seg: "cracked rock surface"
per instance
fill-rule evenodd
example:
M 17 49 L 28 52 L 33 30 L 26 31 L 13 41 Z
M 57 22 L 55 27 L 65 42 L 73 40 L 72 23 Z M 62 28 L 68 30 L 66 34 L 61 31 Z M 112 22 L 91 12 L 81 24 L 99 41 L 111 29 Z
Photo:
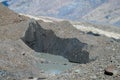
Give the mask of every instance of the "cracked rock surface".
M 25 33 L 25 36 L 23 37 L 23 41 L 34 50 L 38 52 L 51 53 L 49 54 L 59 55 L 64 57 L 68 59 L 69 61 L 74 62 L 81 63 L 85 63 L 89 62 L 89 52 L 88 54 L 87 50 L 83 50 L 84 47 L 88 45 L 84 43 L 83 43 L 76 38 L 76 36 L 71 36 L 74 38 L 65 38 L 67 37 L 61 38 L 57 36 L 56 35 L 54 32 L 55 31 L 43 29 L 39 23 L 34 20 L 31 20 L 30 24 L 29 22 L 29 27 Z M 69 23 L 66 24 L 70 25 L 67 27 L 71 26 L 73 26 Z

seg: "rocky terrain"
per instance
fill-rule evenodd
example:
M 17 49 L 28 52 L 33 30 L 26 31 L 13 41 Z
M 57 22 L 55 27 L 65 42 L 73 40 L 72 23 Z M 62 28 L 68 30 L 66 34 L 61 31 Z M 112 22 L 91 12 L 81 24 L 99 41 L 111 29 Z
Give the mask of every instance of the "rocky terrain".
M 16 23 L 18 23 L 25 20 L 26 18 L 17 14 L 18 13 L 15 13 L 4 6 L 0 3 L 0 24 L 1 26 L 4 25 Z
M 21 15 L 19 15 L 0 4 L 0 14 L 3 18 L 0 17 L 1 22 L 0 25 L 0 80 L 120 80 L 120 38 L 118 37 L 113 37 L 117 34 L 120 34 L 119 31 L 115 33 L 114 31 L 112 33 L 116 34 L 112 36 L 107 36 L 102 34 L 98 31 L 96 34 L 95 30 L 91 31 L 91 30 L 86 31 L 81 28 L 77 29 L 75 25 L 77 25 L 85 27 L 93 26 L 95 28 L 103 30 L 107 33 L 107 32 L 111 32 L 112 28 L 112 26 L 110 30 L 101 28 L 99 27 L 103 25 L 94 25 L 87 23 L 80 23 L 65 21 L 66 20 L 60 21 L 56 21 L 54 20 L 50 22 L 44 22 L 43 20 L 39 20 L 29 19 L 28 17 Z M 73 65 L 72 68 L 69 68 L 65 70 L 58 74 L 47 74 L 41 67 L 42 64 L 50 64 L 54 65 L 54 64 L 58 65 L 61 63 L 56 63 L 56 59 L 54 57 L 52 62 L 49 60 L 45 59 L 41 56 L 37 56 L 42 53 L 47 54 L 61 56 L 68 60 Z M 65 62 L 61 64 L 65 66 L 69 65 L 69 64 Z M 13 16 L 8 15 L 9 11 Z M 7 9 L 6 12 L 2 10 Z M 48 66 L 44 66 L 48 68 L 50 67 Z M 113 30 L 114 30 L 118 30 L 114 28 Z

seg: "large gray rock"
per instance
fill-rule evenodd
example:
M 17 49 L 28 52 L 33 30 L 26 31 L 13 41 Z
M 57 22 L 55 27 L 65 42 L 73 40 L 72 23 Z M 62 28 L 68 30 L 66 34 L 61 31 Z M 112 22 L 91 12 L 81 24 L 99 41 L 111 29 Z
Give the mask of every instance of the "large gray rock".
M 84 43 L 83 43 L 74 36 L 71 35 L 72 38 L 63 37 L 65 38 L 58 37 L 54 31 L 55 30 L 50 30 L 49 28 L 49 30 L 42 28 L 40 24 L 36 21 L 35 20 L 31 20 L 29 23 L 29 27 L 25 33 L 25 36 L 23 37 L 23 41 L 30 47 L 36 51 L 39 52 L 49 53 L 51 54 L 58 55 L 62 56 L 66 58 L 70 61 L 72 62 L 85 63 L 89 62 L 89 53 L 85 50 L 82 49 L 88 45 Z M 67 29 L 67 27 L 72 26 L 69 22 L 65 21 L 64 21 L 62 26 L 69 25 L 69 26 L 61 28 L 64 29 L 60 31 L 62 32 L 65 29 Z

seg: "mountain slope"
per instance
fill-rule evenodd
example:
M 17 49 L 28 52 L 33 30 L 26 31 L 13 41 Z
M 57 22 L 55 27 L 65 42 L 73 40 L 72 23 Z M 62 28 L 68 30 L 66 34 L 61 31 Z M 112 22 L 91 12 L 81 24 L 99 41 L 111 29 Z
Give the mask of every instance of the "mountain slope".
M 104 23 L 108 23 L 116 25 L 120 25 L 120 13 L 119 15 L 120 11 L 120 0 L 109 0 L 108 2 L 103 4 L 94 10 L 83 17 L 82 18 L 86 20 L 91 20 L 89 21 Z
M 18 1 L 14 0 L 4 0 L 8 2 L 5 3 L 9 5 L 8 7 L 13 10 L 19 13 L 23 13 L 28 14 L 40 16 L 49 16 L 53 17 L 62 18 L 74 20 L 80 20 L 80 18 L 86 14 L 100 5 L 107 1 L 108 0 L 53 0 L 55 1 L 51 0 L 16 0 Z
M 21 21 L 25 20 L 25 17 L 21 16 L 10 10 L 6 7 L 0 3 L 0 25 L 5 25 L 15 23 L 17 23 Z
M 108 24 L 108 23 L 112 24 L 116 26 L 120 26 L 120 4 L 120 0 L 65 0 L 67 1 L 61 0 L 53 0 L 55 1 L 49 0 L 18 0 L 0 0 L 4 5 L 8 6 L 8 7 L 16 12 L 20 13 L 33 15 L 36 16 L 46 16 L 59 18 L 73 20 L 77 20 L 75 21 L 81 20 L 85 20 L 93 22 L 98 22 L 104 24 L 102 23 Z

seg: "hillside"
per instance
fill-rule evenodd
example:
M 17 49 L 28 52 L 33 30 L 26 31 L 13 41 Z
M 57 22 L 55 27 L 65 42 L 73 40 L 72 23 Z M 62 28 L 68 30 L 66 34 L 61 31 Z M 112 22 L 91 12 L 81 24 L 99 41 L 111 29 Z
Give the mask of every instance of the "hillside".
M 18 1 L 14 0 L 4 0 L 7 1 L 5 4 L 7 3 L 9 8 L 19 13 L 21 13 L 33 15 L 40 16 L 46 16 L 60 18 L 68 19 L 73 20 L 80 20 L 80 18 L 89 12 L 90 12 L 94 9 L 102 4 L 108 0 L 65 0 L 67 1 L 63 0 L 45 0 L 47 1 L 43 0 L 16 0 Z
M 102 24 L 108 24 L 106 23 L 117 25 L 115 26 L 120 26 L 120 13 L 119 15 L 120 11 L 120 0 L 109 0 L 108 2 L 103 4 L 91 12 L 86 15 L 82 17 L 82 19 L 87 20 L 93 22 L 98 22 Z
M 22 16 L 21 16 L 14 12 L 5 7 L 4 5 L 0 3 L 0 25 L 5 25 L 14 23 L 18 23 L 25 20 L 26 18 Z
M 119 0 L 113 1 L 115 0 L 65 0 L 67 1 L 61 0 L 53 0 L 55 1 L 49 0 L 45 1 L 45 0 L 14 0 L 1 0 L 2 3 L 7 6 L 14 11 L 18 13 L 27 14 L 37 16 L 43 16 L 59 18 L 66 19 L 70 20 L 77 21 L 83 20 L 89 22 L 103 24 L 111 24 L 115 26 L 120 26 L 120 14 L 119 16 L 120 10 L 120 2 Z

